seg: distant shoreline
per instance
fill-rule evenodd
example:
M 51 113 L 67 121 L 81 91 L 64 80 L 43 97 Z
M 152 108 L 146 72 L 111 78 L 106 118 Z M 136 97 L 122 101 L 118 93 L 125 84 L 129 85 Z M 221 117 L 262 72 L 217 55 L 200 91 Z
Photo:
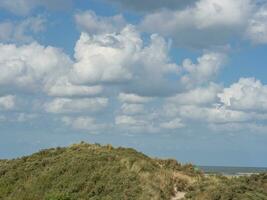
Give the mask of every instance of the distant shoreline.
M 210 175 L 215 174 L 219 174 L 227 176 L 247 176 L 251 175 L 256 174 L 267 172 L 267 166 L 266 168 L 262 167 L 236 167 L 218 166 L 196 166 L 201 170 L 203 170 L 205 174 Z

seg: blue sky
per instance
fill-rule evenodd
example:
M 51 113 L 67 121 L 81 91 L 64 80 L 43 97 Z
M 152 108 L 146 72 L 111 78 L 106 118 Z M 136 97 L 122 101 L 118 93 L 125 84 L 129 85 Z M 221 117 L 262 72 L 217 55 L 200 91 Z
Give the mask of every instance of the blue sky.
M 0 158 L 12 158 L 32 153 L 40 149 L 58 146 L 64 146 L 81 141 L 131 147 L 153 156 L 167 158 L 171 157 L 183 162 L 190 162 L 201 165 L 266 166 L 267 120 L 267 2 L 263 0 L 190 0 L 129 1 L 125 0 L 87 0 L 66 1 L 38 0 L 1 0 L 0 6 Z

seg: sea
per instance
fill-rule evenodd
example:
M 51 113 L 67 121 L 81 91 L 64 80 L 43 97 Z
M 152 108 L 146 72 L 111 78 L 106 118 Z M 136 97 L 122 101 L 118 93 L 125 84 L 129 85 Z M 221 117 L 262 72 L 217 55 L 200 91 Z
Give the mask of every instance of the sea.
M 219 174 L 227 176 L 240 176 L 256 174 L 263 173 L 267 173 L 267 168 L 261 167 L 234 167 L 216 166 L 198 166 L 199 169 L 203 171 L 204 171 L 205 174 Z

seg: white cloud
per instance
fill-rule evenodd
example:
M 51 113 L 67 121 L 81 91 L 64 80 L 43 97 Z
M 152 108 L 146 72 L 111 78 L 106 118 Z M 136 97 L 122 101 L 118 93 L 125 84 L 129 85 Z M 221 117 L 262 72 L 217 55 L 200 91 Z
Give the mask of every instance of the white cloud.
M 108 83 L 119 84 L 126 83 L 128 84 L 127 89 L 134 93 L 147 93 L 151 92 L 155 95 L 161 92 L 168 92 L 172 85 L 167 83 L 175 81 L 168 80 L 167 75 L 172 74 L 177 75 L 179 71 L 177 65 L 171 62 L 168 55 L 169 45 L 163 38 L 157 35 L 152 35 L 150 43 L 145 46 L 139 33 L 134 26 L 129 25 L 118 33 L 93 35 L 93 37 L 83 32 L 75 48 L 75 57 L 76 61 L 71 72 L 71 80 L 78 84 L 104 84 Z
M 140 39 L 138 34 L 129 27 L 123 31 L 120 35 L 112 34 L 100 35 L 96 35 L 92 37 L 85 33 L 82 33 L 80 38 L 76 45 L 75 50 L 75 58 L 77 61 L 74 66 L 72 74 L 74 82 L 88 83 L 115 82 L 120 82 L 128 80 L 132 78 L 132 74 L 129 70 L 129 63 L 132 63 L 131 58 L 134 57 L 134 53 L 140 46 L 142 42 Z
M 124 103 L 121 107 L 122 113 L 126 115 L 130 115 L 143 114 L 145 110 L 145 106 L 141 104 L 132 104 Z
M 255 114 L 252 115 L 248 113 L 242 111 L 238 111 L 232 110 L 218 104 L 218 99 L 208 98 L 207 99 L 203 98 L 204 102 L 201 98 L 200 101 L 192 99 L 188 99 L 188 103 L 186 103 L 186 100 L 179 100 L 175 98 L 165 102 L 162 113 L 169 118 L 173 118 L 177 117 L 183 119 L 192 124 L 197 123 L 219 123 L 242 122 L 246 122 L 256 117 L 261 118 L 264 116 L 259 116 Z M 216 95 L 215 93 L 211 96 Z
M 196 23 L 195 25 L 196 25 L 198 29 L 202 29 L 215 26 L 221 26 L 230 27 L 242 25 L 249 14 L 252 8 L 251 1 L 249 0 L 235 0 L 237 1 L 226 0 L 222 1 L 218 0 L 201 0 L 196 3 L 196 7 L 192 9 L 191 7 L 187 12 L 187 14 L 193 14 L 193 17 Z
M 72 83 L 69 81 L 68 77 L 62 77 L 52 82 L 48 82 L 45 87 L 45 90 L 49 96 L 65 97 L 80 96 L 95 96 L 100 95 L 103 91 L 103 87 L 100 85 L 92 86 L 80 85 L 76 85 Z
M 183 124 L 181 119 L 180 118 L 176 118 L 170 121 L 166 122 L 160 124 L 160 127 L 166 129 L 176 129 L 185 127 L 185 124 Z
M 79 29 L 88 33 L 91 34 L 111 33 L 120 31 L 126 24 L 126 23 L 122 15 L 117 15 L 110 17 L 102 17 L 98 16 L 92 11 L 83 11 L 85 12 L 80 12 L 76 14 L 75 15 L 75 20 L 77 25 Z
M 250 117 L 247 113 L 240 111 L 236 111 L 227 109 L 223 107 L 200 107 L 192 105 L 185 105 L 187 106 L 182 106 L 178 108 L 177 107 L 179 115 L 183 118 L 200 122 L 216 123 L 220 123 L 241 122 L 246 122 L 250 120 L 251 120 L 251 115 Z
M 147 123 L 144 121 L 135 119 L 133 116 L 121 115 L 119 117 L 118 115 L 115 119 L 115 123 L 116 125 L 125 126 L 125 125 L 128 126 L 143 126 Z
M 229 88 L 225 88 L 222 93 L 218 94 L 218 96 L 223 104 L 227 107 L 231 109 L 237 110 L 252 111 L 257 111 L 261 112 L 263 111 L 267 111 L 267 85 L 263 85 L 260 81 L 253 78 L 242 78 L 236 83 L 232 84 Z
M 118 99 L 122 102 L 128 103 L 137 104 L 147 103 L 153 100 L 154 99 L 150 97 L 146 97 L 140 96 L 136 94 L 120 93 L 118 97 Z
M 102 130 L 102 131 L 108 128 L 109 126 L 109 125 L 101 123 L 97 123 L 95 119 L 91 117 L 81 117 L 73 118 L 65 116 L 61 119 L 64 124 L 68 126 L 71 126 L 73 129 L 80 130 L 90 131 L 92 133 L 97 133 Z
M 266 44 L 267 42 L 267 6 L 264 6 L 260 8 L 259 9 L 253 16 L 249 21 L 248 27 L 247 28 L 246 35 L 253 43 L 260 44 Z
M 34 17 L 23 19 L 25 20 L 15 22 L 9 21 L 5 21 L 0 23 L 0 41 L 5 42 L 11 42 L 26 43 L 31 42 L 34 40 L 32 36 L 40 32 L 45 30 L 45 26 L 46 20 L 44 17 L 38 16 L 39 17 Z
M 108 99 L 106 98 L 85 98 L 79 99 L 61 98 L 57 98 L 52 101 L 44 105 L 45 110 L 50 113 L 84 113 L 89 112 L 87 113 L 97 112 L 102 110 L 107 107 L 108 103 Z
M 225 61 L 226 60 L 224 55 L 219 53 L 207 53 L 197 59 L 197 64 L 192 63 L 191 59 L 187 59 L 183 61 L 182 67 L 186 73 L 181 79 L 181 81 L 185 86 L 190 87 L 198 85 L 205 83 L 207 83 L 211 80 L 215 78 Z
M 132 116 L 124 115 L 120 115 L 115 117 L 115 125 L 116 125 L 118 129 L 120 129 L 124 131 L 136 133 L 154 133 L 159 131 L 159 128 L 155 126 L 154 127 L 153 121 L 145 116 Z
M 0 96 L 0 110 L 11 110 L 15 108 L 15 96 L 9 95 L 7 96 Z
M 198 87 L 183 93 L 179 93 L 176 95 L 167 99 L 170 103 L 172 103 L 182 105 L 210 105 L 216 102 L 218 98 L 217 95 L 221 90 L 222 89 L 219 85 L 212 83 L 205 87 Z
M 64 54 L 61 50 L 50 46 L 46 47 L 42 46 L 37 43 L 32 43 L 28 45 L 17 46 L 13 44 L 0 44 L 0 53 L 1 51 L 0 60 L 0 87 L 2 86 L 6 88 L 9 87 L 13 87 L 22 88 L 30 90 L 35 89 L 42 89 L 43 85 L 49 80 L 54 78 L 65 72 L 72 63 L 69 57 Z
M 71 0 L 27 0 L 11 0 L 13 1 L 7 0 L 1 0 L 0 3 L 0 8 L 6 9 L 7 10 L 15 14 L 20 15 L 25 15 L 29 14 L 32 10 L 38 7 L 44 7 L 50 9 L 65 9 L 71 6 Z
M 228 88 L 223 88 L 215 84 L 211 83 L 207 86 L 199 87 L 190 90 L 186 92 L 180 93 L 172 97 L 167 98 L 163 106 L 163 110 L 158 112 L 163 113 L 162 118 L 171 121 L 176 118 L 181 119 L 185 125 L 191 124 L 189 125 L 193 126 L 196 124 L 201 124 L 212 130 L 220 131 L 224 130 L 228 132 L 248 131 L 253 132 L 252 130 L 260 132 L 267 129 L 265 129 L 265 125 L 267 118 L 267 100 L 267 86 L 262 84 L 261 82 L 253 78 L 241 78 L 238 82 L 233 84 Z
M 147 15 L 141 23 L 141 29 L 151 33 L 157 32 L 165 36 L 173 38 L 176 44 L 188 47 L 203 48 L 219 45 L 223 45 L 228 42 L 232 37 L 243 34 L 243 32 L 247 24 L 247 20 L 251 15 L 253 8 L 250 0 L 223 0 L 225 1 L 217 0 L 199 0 L 194 5 L 181 10 L 177 10 L 173 11 L 169 10 L 163 10 Z
M 175 9 L 175 7 L 166 9 L 159 9 L 159 10 L 146 15 L 140 24 L 140 29 L 150 33 L 159 33 L 164 36 L 173 38 L 176 45 L 180 46 L 206 49 L 213 47 L 222 46 L 231 43 L 232 40 L 239 41 L 243 39 L 248 39 L 255 44 L 267 44 L 267 6 L 266 1 L 248 0 L 226 0 L 222 1 L 218 0 L 198 0 L 193 4 L 182 9 Z
M 144 36 L 132 25 L 125 25 L 122 16 L 106 17 L 100 17 L 89 11 L 75 15 L 78 26 L 85 31 L 76 43 L 74 61 L 59 49 L 52 47 L 45 47 L 35 42 L 25 45 L 0 44 L 0 84 L 1 94 L 13 94 L 24 95 L 30 100 L 25 91 L 35 92 L 40 99 L 34 99 L 43 110 L 51 114 L 72 114 L 62 119 L 64 124 L 74 129 L 95 132 L 103 131 L 114 123 L 116 131 L 148 132 L 173 131 L 182 128 L 188 128 L 188 125 L 203 124 L 209 127 L 221 126 L 233 124 L 244 127 L 245 123 L 253 123 L 262 128 L 267 119 L 267 86 L 254 79 L 243 79 L 227 88 L 213 82 L 226 60 L 226 55 L 219 53 L 209 52 L 193 61 L 193 58 L 187 59 L 179 66 L 171 60 L 169 53 L 171 42 L 156 34 L 152 34 L 149 39 Z M 197 30 L 207 38 L 211 36 L 206 33 L 214 33 L 217 38 L 218 26 L 231 29 L 235 26 L 238 30 L 243 24 L 242 16 L 247 19 L 242 13 L 250 9 L 246 0 L 239 13 L 231 13 L 241 6 L 240 0 L 235 2 L 211 0 L 200 0 L 195 6 L 189 7 L 182 11 L 173 11 L 165 15 L 177 15 L 179 20 L 190 17 L 183 22 L 177 23 L 182 34 Z M 2 23 L 0 27 L 7 32 L 0 32 L 0 38 L 6 41 L 15 39 L 14 23 Z M 16 108 L 15 96 L 2 96 L 0 100 L 0 110 L 10 110 Z M 16 113 L 14 119 L 19 122 L 30 121 L 37 117 L 33 114 Z M 104 116 L 95 119 L 87 115 L 102 111 L 108 107 L 108 112 L 101 112 Z M 28 35 L 22 30 L 19 39 Z M 100 119 L 109 120 L 107 124 L 98 122 Z M 35 25 L 25 24 L 23 30 Z M 106 96 L 112 99 L 112 106 L 108 106 L 109 100 Z M 41 30 L 37 22 L 36 29 L 32 32 Z M 187 29 L 188 20 L 193 29 Z M 27 112 L 31 110 L 30 106 L 39 107 L 30 103 Z M 162 26 L 168 26 L 169 21 L 165 21 Z M 3 120 L 10 118 L 2 116 Z M 194 16 L 202 20 L 197 21 Z M 203 12 L 206 5 L 207 11 Z M 191 45 L 196 45 L 193 40 Z M 49 102 L 43 104 L 44 100 Z M 210 44 L 214 44 L 212 40 Z

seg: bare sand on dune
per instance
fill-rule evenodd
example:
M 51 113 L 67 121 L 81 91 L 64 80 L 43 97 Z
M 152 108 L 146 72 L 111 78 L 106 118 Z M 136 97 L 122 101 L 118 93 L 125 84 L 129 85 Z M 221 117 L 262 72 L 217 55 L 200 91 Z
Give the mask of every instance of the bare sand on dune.
M 170 200 L 179 200 L 184 198 L 186 193 L 184 192 L 176 192 L 175 196 Z

